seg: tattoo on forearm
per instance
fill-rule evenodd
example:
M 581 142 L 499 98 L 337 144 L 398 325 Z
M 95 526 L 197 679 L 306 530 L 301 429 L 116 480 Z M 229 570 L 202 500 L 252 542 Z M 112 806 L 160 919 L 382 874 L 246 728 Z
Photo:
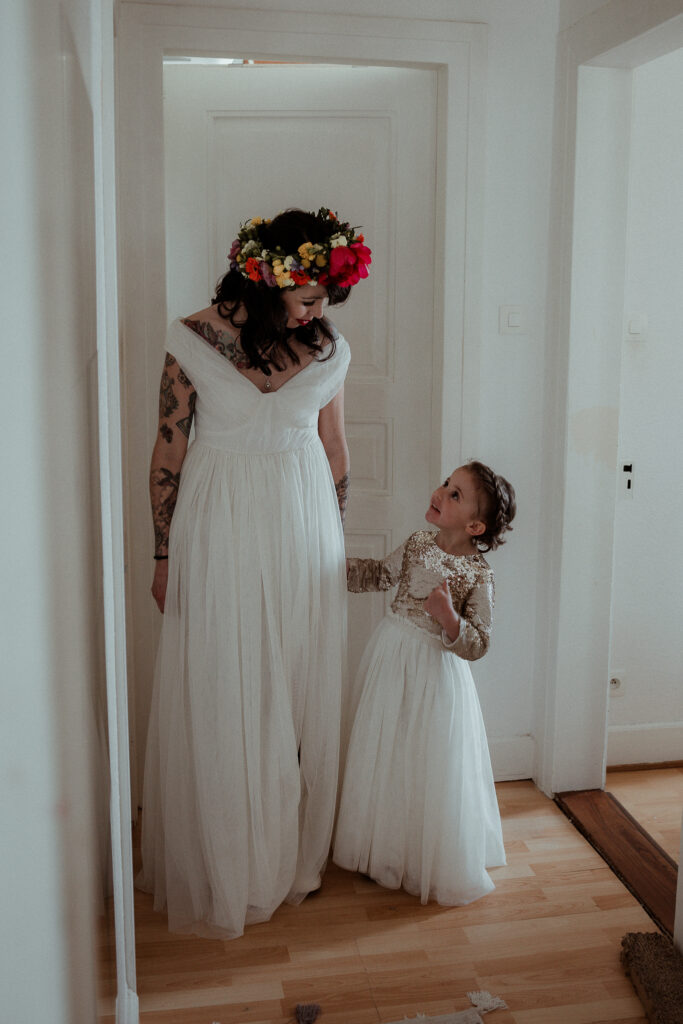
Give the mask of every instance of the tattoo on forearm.
M 196 391 L 193 391 L 189 397 L 189 411 L 188 416 L 177 421 L 176 425 L 185 437 L 189 438 L 192 423 L 194 415 L 196 400 Z
M 180 479 L 180 472 L 174 473 L 166 467 L 160 467 L 152 470 L 150 478 L 152 509 L 155 537 L 155 554 L 167 553 L 168 540 L 171 521 L 176 504 Z
M 349 484 L 349 475 L 347 472 L 335 485 L 341 518 L 343 523 L 345 519 L 346 510 L 348 498 Z

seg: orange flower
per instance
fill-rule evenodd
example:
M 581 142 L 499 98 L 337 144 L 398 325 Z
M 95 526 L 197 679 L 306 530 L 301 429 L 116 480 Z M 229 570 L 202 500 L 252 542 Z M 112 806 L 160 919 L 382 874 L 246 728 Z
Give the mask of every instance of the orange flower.
M 245 266 L 248 276 L 253 281 L 259 281 L 261 278 L 259 261 L 253 257 L 249 257 L 246 261 Z

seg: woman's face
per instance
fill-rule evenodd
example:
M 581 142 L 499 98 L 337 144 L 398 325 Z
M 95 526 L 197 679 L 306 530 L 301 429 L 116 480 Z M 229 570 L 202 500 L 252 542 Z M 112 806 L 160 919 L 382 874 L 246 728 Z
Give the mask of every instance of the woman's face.
M 324 305 L 328 298 L 327 289 L 321 285 L 310 284 L 285 290 L 281 294 L 282 301 L 287 313 L 287 327 L 292 329 L 306 324 L 313 319 L 322 317 Z

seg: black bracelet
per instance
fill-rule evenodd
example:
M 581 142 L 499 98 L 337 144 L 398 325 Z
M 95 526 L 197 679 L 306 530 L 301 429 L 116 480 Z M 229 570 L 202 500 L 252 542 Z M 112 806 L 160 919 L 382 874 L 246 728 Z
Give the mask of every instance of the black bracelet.
M 154 560 L 166 560 L 168 559 L 168 555 L 156 555 L 156 554 L 153 556 Z

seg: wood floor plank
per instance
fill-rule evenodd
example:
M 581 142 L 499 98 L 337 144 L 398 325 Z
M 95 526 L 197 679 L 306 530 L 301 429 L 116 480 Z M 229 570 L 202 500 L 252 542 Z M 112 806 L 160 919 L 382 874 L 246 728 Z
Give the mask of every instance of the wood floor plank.
M 683 767 L 674 765 L 665 768 L 633 770 L 618 770 L 608 769 L 605 789 L 613 794 L 642 827 L 677 863 L 680 850 L 681 826 L 683 815 Z
M 598 789 L 560 794 L 556 797 L 557 804 L 635 896 L 658 926 L 671 936 L 673 932 L 676 896 L 677 866 L 670 856 L 663 850 L 612 794 Z
M 619 963 L 620 941 L 624 932 L 653 929 L 649 916 L 556 805 L 527 781 L 497 785 L 508 865 L 491 873 L 497 887 L 490 895 L 465 907 L 423 906 L 407 893 L 387 890 L 360 876 L 329 865 L 321 891 L 298 907 L 280 907 L 270 922 L 250 927 L 243 937 L 228 942 L 168 933 L 165 915 L 153 912 L 151 896 L 135 894 L 138 984 L 143 1024 L 292 1024 L 297 1002 L 318 1002 L 323 1010 L 318 1024 L 375 1024 L 468 1009 L 467 991 L 486 989 L 504 998 L 510 1008 L 492 1013 L 490 1024 L 648 1024 L 644 1013 Z M 100 1024 L 114 1024 L 110 969 L 102 962 L 103 981 L 109 985 L 109 998 L 102 998 Z

